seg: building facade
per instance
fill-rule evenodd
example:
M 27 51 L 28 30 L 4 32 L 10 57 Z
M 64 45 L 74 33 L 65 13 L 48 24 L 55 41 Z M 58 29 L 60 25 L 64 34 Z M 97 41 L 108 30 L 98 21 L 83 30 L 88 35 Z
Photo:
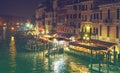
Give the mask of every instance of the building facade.
M 69 26 L 72 28 L 67 29 L 67 27 L 66 28 L 65 32 L 67 33 L 66 31 L 68 31 L 68 33 L 75 33 L 78 34 L 80 32 L 84 32 L 84 24 L 88 24 L 87 23 L 92 25 L 91 27 L 91 31 L 93 35 L 92 36 L 93 38 L 91 39 L 105 40 L 103 41 L 115 42 L 119 43 L 120 41 L 120 21 L 119 23 L 120 19 L 120 2 L 119 0 L 115 0 L 107 1 L 107 0 L 98 4 L 99 1 L 97 2 L 93 0 L 87 0 L 83 1 L 75 3 L 69 5 L 69 4 L 64 6 L 64 7 L 66 10 L 66 12 L 64 13 L 66 17 L 67 18 L 63 19 L 67 21 L 62 25 L 66 24 L 66 26 Z M 63 30 L 65 29 L 64 27 Z M 73 28 L 75 29 L 72 29 Z M 72 31 L 74 32 L 71 32 Z
M 59 1 L 53 2 L 53 6 L 55 2 L 56 3 L 55 5 L 57 8 L 54 7 L 54 9 L 56 12 L 55 14 L 54 11 L 50 13 L 48 13 L 48 15 L 51 14 L 51 15 L 53 14 L 54 20 L 53 19 L 53 18 L 49 18 L 44 21 L 46 22 L 50 22 L 47 24 L 51 24 L 53 20 L 54 21 L 56 19 L 57 26 L 56 29 L 58 33 L 65 33 L 74 34 L 74 36 L 78 36 L 80 38 L 82 34 L 80 34 L 86 31 L 85 27 L 86 23 L 88 25 L 90 25 L 90 31 L 92 35 L 91 34 L 91 39 L 102 40 L 102 41 L 113 42 L 118 43 L 116 44 L 120 45 L 120 0 L 106 0 L 102 1 L 98 0 L 65 0 L 57 0 Z M 56 5 L 57 3 L 59 5 Z
M 36 23 L 39 26 L 39 28 L 42 28 L 44 31 L 43 33 L 46 33 L 46 34 L 51 33 L 51 31 L 53 31 L 53 29 L 55 29 L 55 28 L 53 28 L 53 26 L 55 27 L 56 26 L 56 22 L 57 22 L 57 0 L 50 0 L 49 3 L 45 4 L 45 5 L 40 4 L 36 10 Z M 41 30 L 41 29 L 40 30 Z

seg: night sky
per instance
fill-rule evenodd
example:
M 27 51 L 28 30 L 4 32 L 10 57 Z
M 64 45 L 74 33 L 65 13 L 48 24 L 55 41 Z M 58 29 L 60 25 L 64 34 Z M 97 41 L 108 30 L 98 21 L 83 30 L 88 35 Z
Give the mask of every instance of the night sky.
M 0 0 L 0 15 L 10 15 L 24 17 L 29 17 L 33 15 L 34 15 L 35 11 L 36 7 L 37 9 L 38 4 L 42 3 L 42 2 L 46 0 Z

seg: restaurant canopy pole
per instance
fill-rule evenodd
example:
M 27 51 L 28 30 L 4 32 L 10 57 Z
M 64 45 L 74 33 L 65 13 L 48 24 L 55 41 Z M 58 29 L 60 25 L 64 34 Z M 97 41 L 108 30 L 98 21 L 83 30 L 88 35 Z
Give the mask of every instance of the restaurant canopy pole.
M 92 49 L 90 49 L 91 53 L 90 51 L 90 73 L 92 73 L 92 55 L 93 57 L 92 53 Z
M 107 73 L 109 73 L 109 65 L 110 55 L 110 51 L 108 51 L 107 54 Z
M 114 64 L 116 64 L 116 60 L 117 58 L 116 57 L 117 53 L 114 45 Z

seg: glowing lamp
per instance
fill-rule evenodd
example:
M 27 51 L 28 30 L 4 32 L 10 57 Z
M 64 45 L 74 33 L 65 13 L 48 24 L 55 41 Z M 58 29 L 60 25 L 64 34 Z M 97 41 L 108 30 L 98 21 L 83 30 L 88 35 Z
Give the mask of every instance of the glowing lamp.
M 30 24 L 27 24 L 26 27 L 30 27 Z
M 13 27 L 11 27 L 11 30 L 14 31 L 16 29 Z
M 5 24 L 4 22 L 3 27 L 6 27 L 6 23 Z

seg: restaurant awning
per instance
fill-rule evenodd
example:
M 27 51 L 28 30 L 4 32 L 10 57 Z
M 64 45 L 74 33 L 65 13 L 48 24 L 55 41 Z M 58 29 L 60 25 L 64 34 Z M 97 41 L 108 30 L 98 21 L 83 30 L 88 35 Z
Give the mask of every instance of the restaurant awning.
M 59 37 L 52 37 L 48 39 L 50 40 L 57 39 L 58 41 L 62 40 L 66 41 L 70 41 L 70 40 L 65 38 Z
M 75 34 L 63 33 L 58 33 L 59 36 L 66 38 L 70 38 L 70 37 L 75 35 Z
M 81 44 L 74 42 L 70 42 L 69 45 L 72 45 L 82 47 L 87 49 L 96 50 L 107 50 L 108 48 L 107 47 L 99 46 L 93 46 L 89 45 Z
M 108 47 L 110 47 L 114 45 L 118 45 L 116 43 L 103 41 L 99 40 L 91 40 L 91 42 L 101 46 Z

